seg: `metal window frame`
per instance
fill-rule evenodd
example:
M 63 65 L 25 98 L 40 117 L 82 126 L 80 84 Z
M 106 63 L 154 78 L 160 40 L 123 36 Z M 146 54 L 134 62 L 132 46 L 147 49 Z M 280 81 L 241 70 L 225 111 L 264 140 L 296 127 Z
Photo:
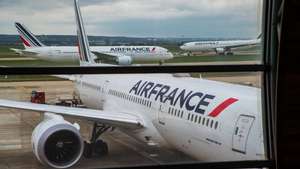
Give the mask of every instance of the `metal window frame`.
M 263 53 L 262 64 L 233 65 L 212 65 L 170 66 L 144 66 L 140 67 L 136 66 L 106 67 L 0 67 L 0 75 L 40 75 L 63 74 L 133 74 L 166 73 L 183 73 L 206 72 L 262 72 L 262 97 L 264 114 L 263 116 L 264 120 L 265 139 L 267 156 L 267 160 L 243 161 L 213 162 L 202 163 L 200 162 L 186 164 L 139 166 L 129 168 L 141 168 L 145 169 L 150 168 L 181 168 L 185 167 L 192 168 L 207 168 L 214 169 L 237 168 L 275 168 L 274 151 L 274 126 L 273 122 L 274 114 L 272 107 L 275 101 L 271 99 L 274 95 L 272 88 L 274 85 L 274 76 L 273 74 L 275 63 L 277 53 L 275 49 L 278 46 L 276 42 L 278 34 L 276 31 L 279 28 L 273 23 L 277 23 L 278 4 L 280 4 L 280 0 L 264 0 L 263 9 L 263 37 L 264 41 L 263 46 Z
M 109 67 L 0 67 L 0 75 L 41 75 L 64 74 L 141 74 L 158 73 L 156 74 L 165 73 L 182 73 L 205 72 L 265 72 L 270 70 L 269 66 L 261 64 L 248 64 L 246 65 L 202 65 L 198 66 L 194 65 L 190 66 L 180 66 L 182 65 L 174 66 L 135 66 L 129 67 L 131 66 Z

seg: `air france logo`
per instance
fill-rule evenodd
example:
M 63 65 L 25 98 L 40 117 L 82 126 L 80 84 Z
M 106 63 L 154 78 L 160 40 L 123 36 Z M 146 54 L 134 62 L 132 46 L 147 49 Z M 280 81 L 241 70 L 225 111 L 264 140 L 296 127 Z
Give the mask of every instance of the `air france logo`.
M 116 48 L 111 48 L 110 51 L 113 52 L 128 52 L 143 53 L 147 53 L 151 52 L 151 49 L 148 47 L 114 47 Z M 152 51 L 153 53 L 153 48 Z M 155 48 L 154 49 L 155 51 Z
M 156 48 L 154 46 L 151 51 L 153 54 L 155 52 Z
M 198 92 L 185 89 L 173 88 L 171 86 L 152 82 L 148 81 L 144 81 L 140 80 L 130 89 L 129 93 L 149 99 L 153 99 L 162 103 L 167 103 L 172 106 L 179 105 L 181 109 L 182 107 L 189 111 L 194 111 L 195 113 L 199 113 L 203 115 L 205 114 L 207 108 L 211 102 L 215 99 L 215 95 Z M 230 105 L 239 100 L 234 98 L 229 98 L 224 101 L 213 109 L 207 116 L 216 117 L 225 109 Z

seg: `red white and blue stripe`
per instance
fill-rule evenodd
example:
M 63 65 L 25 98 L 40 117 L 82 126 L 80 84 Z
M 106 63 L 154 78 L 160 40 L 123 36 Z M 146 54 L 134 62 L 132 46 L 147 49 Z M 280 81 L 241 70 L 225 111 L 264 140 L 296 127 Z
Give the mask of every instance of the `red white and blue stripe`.
M 25 47 L 26 48 L 35 47 L 39 47 L 46 46 L 38 40 L 25 26 L 17 22 L 15 24 L 15 28 L 16 26 L 18 33 L 19 31 L 20 38 L 22 41 Z

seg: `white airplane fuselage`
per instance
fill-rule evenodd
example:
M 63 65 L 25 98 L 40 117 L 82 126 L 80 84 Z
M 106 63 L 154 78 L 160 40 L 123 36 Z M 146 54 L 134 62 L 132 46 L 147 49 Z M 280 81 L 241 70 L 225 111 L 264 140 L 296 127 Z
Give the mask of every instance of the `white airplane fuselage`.
M 158 61 L 165 60 L 173 58 L 173 54 L 164 48 L 155 46 L 92 46 L 90 51 L 93 51 L 109 55 L 118 54 L 129 56 L 131 57 L 133 61 Z M 27 48 L 23 50 L 23 54 L 28 56 L 46 60 L 59 61 L 69 61 L 78 62 L 79 55 L 78 51 L 78 47 L 74 46 L 45 46 L 41 47 L 37 47 Z
M 206 161 L 241 160 L 256 160 L 265 158 L 263 142 L 261 99 L 261 90 L 256 88 L 225 83 L 193 78 L 175 78 L 170 74 L 152 75 L 86 75 L 76 76 L 75 84 L 81 99 L 87 107 L 131 114 L 140 117 L 145 120 L 144 123 L 146 127 L 135 131 L 122 129 L 125 133 L 145 142 L 151 142 L 177 149 L 197 159 Z M 224 109 L 225 104 L 229 104 L 231 99 L 232 103 Z
M 227 49 L 238 47 L 255 45 L 260 43 L 262 41 L 259 39 L 255 39 L 251 40 L 238 40 L 220 41 L 204 41 L 192 42 L 186 43 L 180 47 L 183 51 L 184 50 L 192 52 L 197 52 L 213 50 L 224 49 L 224 50 Z

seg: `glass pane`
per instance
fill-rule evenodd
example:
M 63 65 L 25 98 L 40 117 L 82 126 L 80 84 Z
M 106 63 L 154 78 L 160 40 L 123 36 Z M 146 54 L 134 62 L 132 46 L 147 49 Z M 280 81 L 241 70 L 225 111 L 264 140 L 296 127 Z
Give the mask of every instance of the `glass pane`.
M 87 32 L 92 52 L 95 57 L 96 62 L 100 62 L 121 65 L 139 64 L 137 65 L 151 64 L 158 65 L 162 64 L 189 65 L 226 64 L 250 64 L 261 63 L 262 57 L 261 35 L 262 9 L 262 0 L 227 1 L 223 0 L 187 0 L 183 1 L 173 0 L 140 0 L 108 1 L 84 1 L 80 2 Z M 8 0 L 1 0 L 0 5 L 0 65 L 5 66 L 78 66 L 78 54 L 75 20 L 72 1 L 24 1 L 16 3 Z M 16 21 L 22 21 L 14 25 Z
M 99 139 L 104 140 L 108 145 L 102 142 L 97 142 L 98 149 L 94 146 L 93 150 L 100 152 L 101 156 L 89 159 L 83 158 L 79 163 L 79 168 L 95 168 L 178 163 L 221 161 L 258 160 L 265 159 L 263 129 L 262 125 L 261 78 L 261 73 L 193 73 L 190 77 L 186 74 L 94 75 L 71 76 L 72 81 L 62 79 L 52 76 L 1 76 L 0 91 L 0 99 L 13 100 L 25 102 L 46 103 L 43 111 L 74 115 L 65 116 L 65 120 L 71 123 L 75 122 L 79 124 L 82 138 L 89 141 L 92 136 L 93 119 L 99 121 L 99 127 L 108 127 Z M 28 110 L 5 108 L 0 108 L 0 166 L 32 168 L 37 168 L 41 167 L 32 153 L 31 138 L 32 131 L 39 123 L 45 130 L 36 130 L 33 145 L 38 155 L 47 145 L 55 147 L 49 150 L 53 155 L 68 143 L 74 143 L 74 150 L 80 149 L 80 145 L 75 144 L 73 139 L 64 135 L 69 141 L 60 140 L 48 141 L 42 144 L 43 139 L 49 140 L 50 136 L 55 135 L 50 129 L 56 128 L 60 131 L 72 126 L 78 127 L 62 121 L 59 117 L 47 115 L 48 121 L 43 121 L 43 113 L 34 113 L 31 109 L 42 110 L 38 105 L 29 105 L 18 103 L 11 104 L 7 101 L 0 100 L 0 104 L 9 107 L 21 107 Z M 108 148 L 108 154 L 105 153 L 105 147 Z M 48 104 L 56 107 L 50 107 Z M 60 128 L 57 124 L 61 124 Z

